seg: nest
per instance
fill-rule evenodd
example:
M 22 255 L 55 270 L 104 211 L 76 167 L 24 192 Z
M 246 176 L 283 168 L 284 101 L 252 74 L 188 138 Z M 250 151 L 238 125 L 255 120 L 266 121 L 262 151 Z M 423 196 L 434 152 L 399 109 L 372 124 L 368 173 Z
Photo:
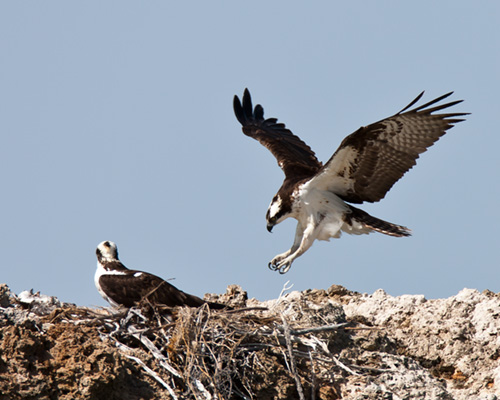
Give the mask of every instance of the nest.
M 348 337 L 347 329 L 353 329 L 343 318 L 339 321 L 326 321 L 310 310 L 296 309 L 297 303 L 280 303 L 279 298 L 270 310 L 260 307 L 229 310 L 211 310 L 206 306 L 195 308 L 184 307 L 172 309 L 159 308 L 149 304 L 114 313 L 108 310 L 82 309 L 58 309 L 48 317 L 48 322 L 63 321 L 91 324 L 98 330 L 101 340 L 115 345 L 124 356 L 136 363 L 165 389 L 173 399 L 188 398 L 204 399 L 315 398 L 319 387 L 328 382 L 332 395 L 325 398 L 338 398 L 336 391 L 340 380 L 347 375 L 359 375 L 360 369 L 335 354 L 335 345 Z M 297 315 L 308 315 L 307 323 Z

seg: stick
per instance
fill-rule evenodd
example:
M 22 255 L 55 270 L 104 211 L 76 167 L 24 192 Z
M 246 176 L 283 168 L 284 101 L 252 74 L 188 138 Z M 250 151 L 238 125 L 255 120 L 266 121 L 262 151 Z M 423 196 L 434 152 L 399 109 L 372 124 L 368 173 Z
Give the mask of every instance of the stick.
M 338 360 L 328 349 L 328 348 L 325 343 L 321 341 L 317 338 L 313 336 L 312 337 L 311 339 L 315 341 L 320 347 L 326 355 L 327 355 L 341 368 L 352 374 L 352 375 L 359 376 L 359 374 L 348 367 Z
M 175 393 L 169 385 L 143 362 L 143 361 L 136 357 L 129 355 L 124 355 L 128 358 L 136 362 L 150 375 L 156 380 L 163 386 L 165 387 L 174 400 L 178 400 L 178 398 L 175 394 Z
M 304 335 L 309 333 L 313 333 L 327 331 L 336 330 L 345 326 L 349 324 L 347 323 L 339 323 L 341 324 L 324 325 L 326 326 L 308 328 L 296 330 L 291 329 L 289 334 L 296 336 Z M 284 328 L 283 327 L 277 326 L 277 330 L 278 329 L 283 332 Z
M 296 370 L 295 360 L 293 355 L 293 351 L 289 327 L 283 314 L 281 314 L 282 320 L 283 322 L 285 338 L 290 360 L 291 371 L 293 375 L 295 380 L 298 393 L 301 400 L 306 400 L 303 392 L 303 388 L 300 381 L 300 378 L 297 373 Z

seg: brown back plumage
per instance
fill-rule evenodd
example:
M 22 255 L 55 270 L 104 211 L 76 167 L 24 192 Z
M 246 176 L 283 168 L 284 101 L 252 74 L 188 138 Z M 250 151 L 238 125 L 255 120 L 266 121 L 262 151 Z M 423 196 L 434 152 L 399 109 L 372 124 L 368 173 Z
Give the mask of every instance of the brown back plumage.
M 423 92 L 400 112 L 390 117 L 361 128 L 344 139 L 335 153 L 313 180 L 315 187 L 333 192 L 346 201 L 354 203 L 373 202 L 381 200 L 391 188 L 405 173 L 415 165 L 419 155 L 428 149 L 456 123 L 464 120 L 460 118 L 468 113 L 458 113 L 432 114 L 435 112 L 461 103 L 462 99 L 430 108 L 429 107 L 450 96 L 453 92 L 444 95 L 414 109 L 406 111 L 422 97 Z
M 196 296 L 183 292 L 159 277 L 148 273 L 127 269 L 125 275 L 102 275 L 99 280 L 100 285 L 107 295 L 117 303 L 127 307 L 132 307 L 142 301 L 148 301 L 155 305 L 164 305 L 170 307 L 181 306 L 198 307 L 206 303 L 213 309 L 223 309 L 224 305 L 216 303 L 207 302 Z

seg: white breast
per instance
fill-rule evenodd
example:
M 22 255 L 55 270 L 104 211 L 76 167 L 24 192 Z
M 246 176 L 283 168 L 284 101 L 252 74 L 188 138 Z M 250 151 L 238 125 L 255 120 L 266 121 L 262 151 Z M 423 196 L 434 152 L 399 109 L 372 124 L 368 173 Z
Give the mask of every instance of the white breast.
M 98 261 L 97 264 L 97 269 L 94 276 L 94 282 L 97 289 L 102 297 L 109 303 L 113 306 L 115 307 L 119 307 L 120 305 L 112 300 L 111 298 L 107 296 L 105 292 L 102 289 L 100 285 L 99 280 L 102 275 L 124 275 L 124 271 L 107 271 Z
M 341 230 L 343 223 L 343 215 L 348 209 L 346 203 L 336 195 L 330 192 L 309 187 L 309 182 L 302 186 L 298 194 L 302 205 L 299 209 L 299 222 L 304 226 L 314 223 L 319 230 L 315 239 L 328 241 L 331 238 L 339 238 L 341 235 Z

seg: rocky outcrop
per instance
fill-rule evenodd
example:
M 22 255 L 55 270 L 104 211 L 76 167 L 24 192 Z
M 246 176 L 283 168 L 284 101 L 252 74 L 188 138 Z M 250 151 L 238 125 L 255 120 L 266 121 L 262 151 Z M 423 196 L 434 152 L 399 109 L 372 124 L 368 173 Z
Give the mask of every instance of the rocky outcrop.
M 494 400 L 500 397 L 500 346 L 499 337 L 500 296 L 494 293 L 465 289 L 449 299 L 426 300 L 423 296 L 390 296 L 380 289 L 371 295 L 352 292 L 337 285 L 328 289 L 288 293 L 275 300 L 264 302 L 246 299 L 246 293 L 237 286 L 230 286 L 225 295 L 211 295 L 208 299 L 231 304 L 235 311 L 212 311 L 207 308 L 162 310 L 149 306 L 119 312 L 62 304 L 55 298 L 29 292 L 13 295 L 6 285 L 0 285 L 0 399 L 164 399 L 169 398 L 230 399 L 461 399 Z

